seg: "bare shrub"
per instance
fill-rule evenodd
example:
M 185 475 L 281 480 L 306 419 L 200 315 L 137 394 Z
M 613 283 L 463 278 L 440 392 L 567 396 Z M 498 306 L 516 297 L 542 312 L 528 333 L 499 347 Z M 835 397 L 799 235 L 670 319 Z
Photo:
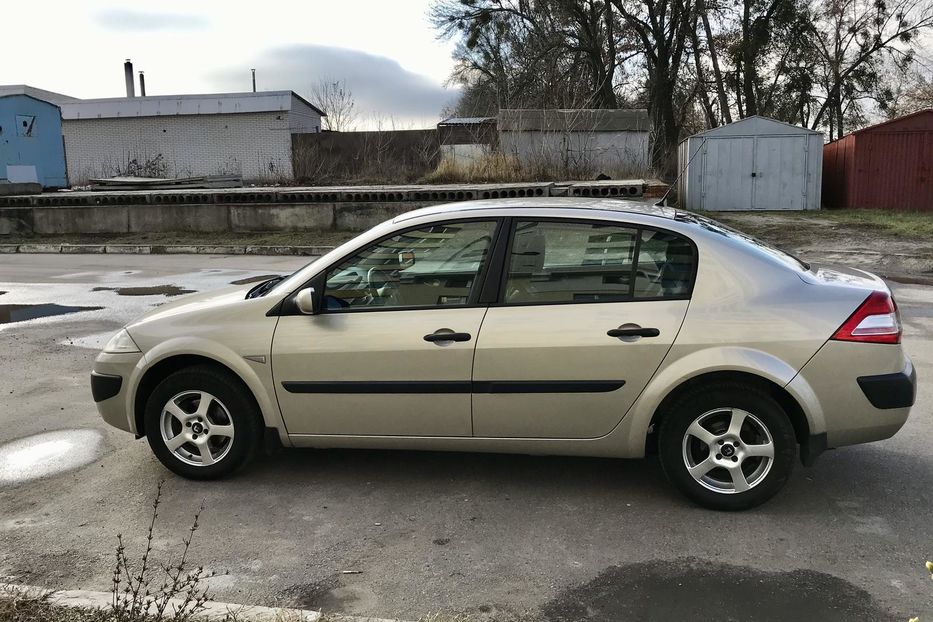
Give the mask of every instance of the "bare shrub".
M 202 580 L 209 576 L 201 566 L 192 568 L 188 555 L 193 537 L 199 526 L 199 518 L 204 508 L 203 503 L 194 516 L 194 520 L 182 542 L 183 546 L 179 559 L 157 564 L 152 558 L 154 534 L 164 481 L 159 482 L 152 504 L 152 513 L 146 539 L 146 548 L 137 563 L 130 562 L 122 534 L 118 534 L 118 538 L 112 582 L 112 612 L 114 622 L 139 622 L 143 620 L 154 622 L 187 622 L 201 612 L 209 599 L 207 589 L 202 587 Z

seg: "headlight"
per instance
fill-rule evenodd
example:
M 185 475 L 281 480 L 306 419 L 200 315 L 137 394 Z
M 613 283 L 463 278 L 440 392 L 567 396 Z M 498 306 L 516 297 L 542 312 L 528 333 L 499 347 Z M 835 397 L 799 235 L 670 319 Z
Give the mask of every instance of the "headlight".
M 113 336 L 104 347 L 103 352 L 115 354 L 140 352 L 138 347 L 125 329 L 121 329 L 118 333 Z

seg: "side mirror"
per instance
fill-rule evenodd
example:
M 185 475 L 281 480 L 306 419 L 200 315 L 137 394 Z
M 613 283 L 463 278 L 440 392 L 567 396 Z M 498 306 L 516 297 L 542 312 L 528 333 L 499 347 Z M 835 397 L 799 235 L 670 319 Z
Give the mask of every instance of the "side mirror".
M 309 287 L 299 291 L 295 297 L 295 302 L 296 306 L 301 313 L 307 315 L 314 315 L 318 313 L 315 297 L 316 299 L 314 287 Z

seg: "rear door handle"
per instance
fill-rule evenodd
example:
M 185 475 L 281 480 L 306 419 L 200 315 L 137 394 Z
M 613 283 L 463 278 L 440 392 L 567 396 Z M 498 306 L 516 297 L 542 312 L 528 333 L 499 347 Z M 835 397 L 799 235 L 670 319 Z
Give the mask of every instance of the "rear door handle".
M 626 328 L 618 328 L 607 331 L 607 335 L 611 337 L 657 337 L 660 333 L 659 329 L 655 328 L 628 327 Z
M 465 342 L 471 340 L 471 334 L 467 333 L 450 331 L 449 329 L 441 329 L 431 334 L 426 335 L 422 338 L 426 341 L 434 343 L 441 342 Z

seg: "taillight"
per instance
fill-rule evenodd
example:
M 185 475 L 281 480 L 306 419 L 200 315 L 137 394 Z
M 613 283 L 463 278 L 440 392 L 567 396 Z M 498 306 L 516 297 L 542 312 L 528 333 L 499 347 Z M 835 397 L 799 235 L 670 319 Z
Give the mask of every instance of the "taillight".
M 896 304 L 891 296 L 887 292 L 874 291 L 868 297 L 842 325 L 836 332 L 831 339 L 841 341 L 893 344 L 900 343 L 902 328 Z

